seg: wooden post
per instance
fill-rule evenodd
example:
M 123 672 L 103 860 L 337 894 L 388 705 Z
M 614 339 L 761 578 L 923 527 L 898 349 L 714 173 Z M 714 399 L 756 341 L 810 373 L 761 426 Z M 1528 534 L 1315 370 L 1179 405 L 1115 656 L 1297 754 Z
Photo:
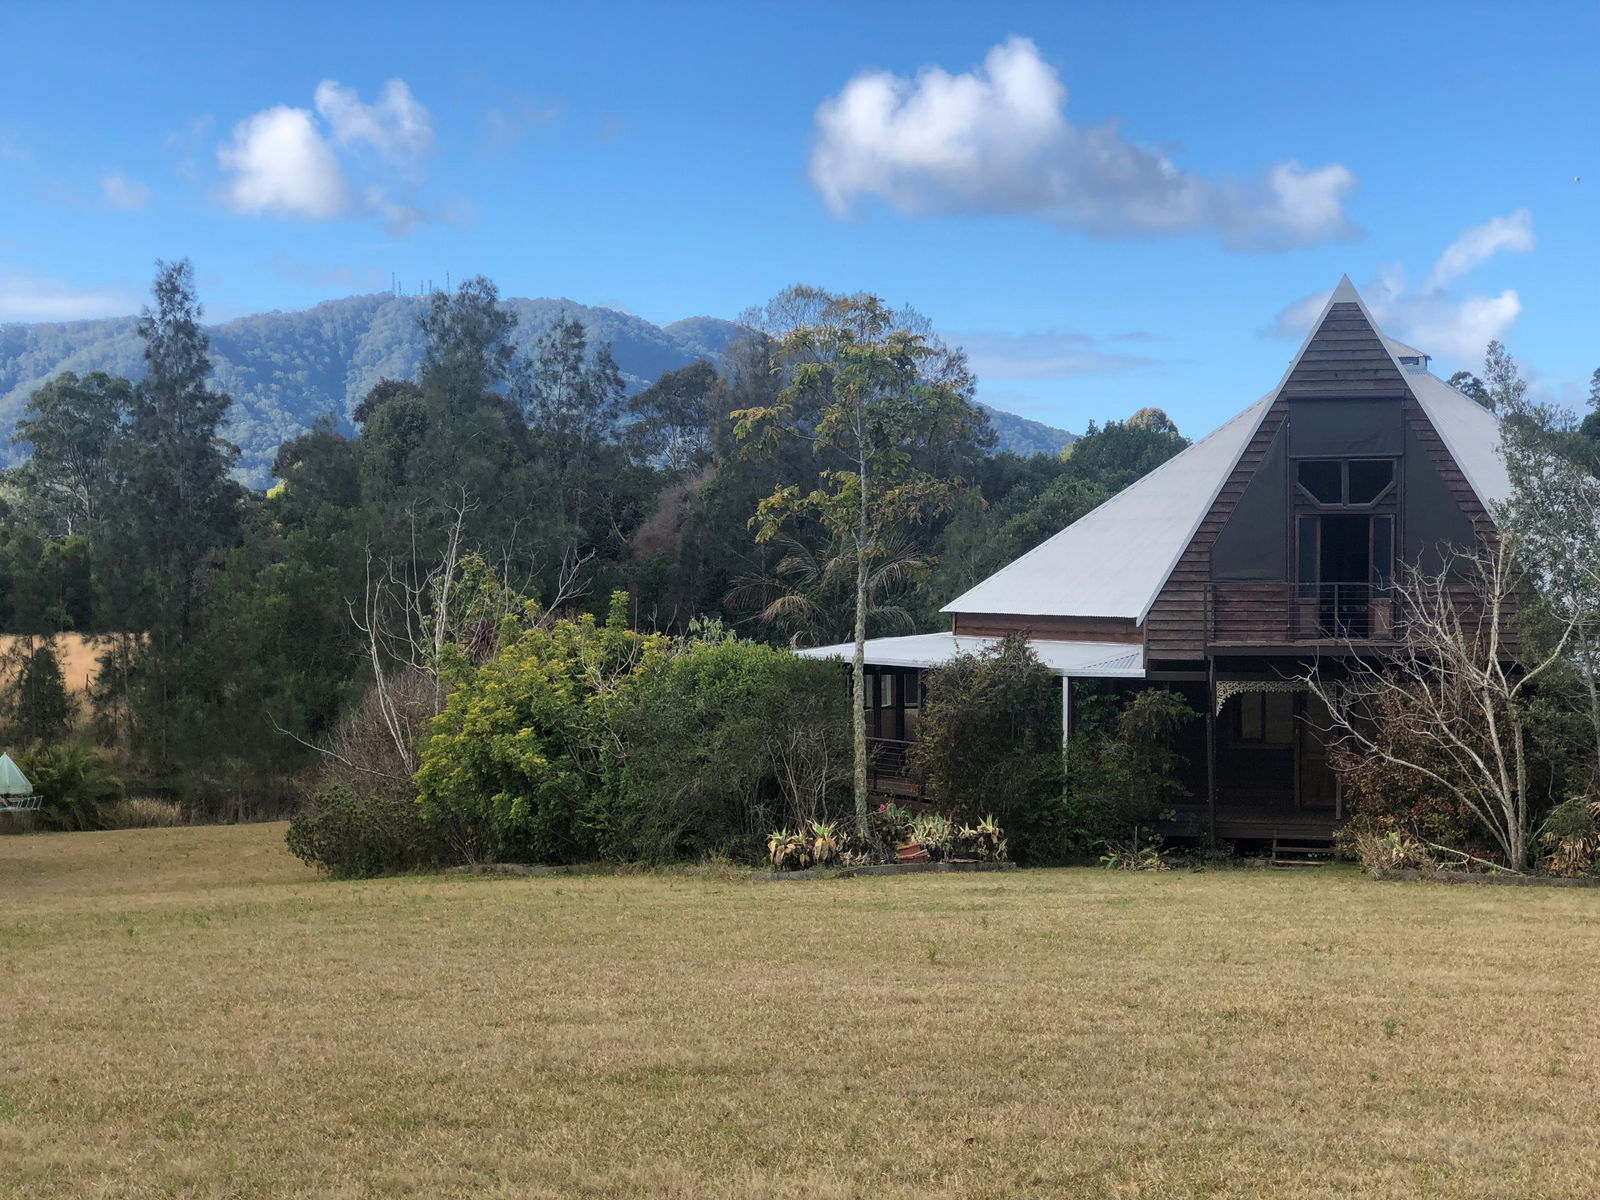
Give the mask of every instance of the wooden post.
M 1207 656 L 1208 683 L 1206 703 L 1206 740 L 1208 808 L 1208 836 L 1213 843 L 1216 839 L 1217 786 L 1216 781 L 1216 673 L 1214 657 Z
M 1072 732 L 1071 676 L 1064 674 L 1062 678 L 1062 746 L 1064 754 L 1069 746 Z

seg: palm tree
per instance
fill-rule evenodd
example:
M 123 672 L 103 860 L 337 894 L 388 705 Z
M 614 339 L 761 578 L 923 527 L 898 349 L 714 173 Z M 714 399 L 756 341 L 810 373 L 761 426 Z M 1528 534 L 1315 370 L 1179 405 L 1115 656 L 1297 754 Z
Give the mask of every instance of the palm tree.
M 784 553 L 770 571 L 750 573 L 736 579 L 726 598 L 731 607 L 754 612 L 761 623 L 785 630 L 794 649 L 848 641 L 853 635 L 857 561 L 849 539 L 836 538 L 818 548 L 786 533 L 778 538 Z M 914 614 L 905 602 L 916 582 L 934 563 L 901 535 L 879 538 L 869 548 L 867 563 L 868 622 L 875 633 L 908 633 L 914 630 Z
M 20 765 L 41 798 L 38 821 L 41 827 L 48 830 L 77 831 L 105 828 L 109 808 L 124 797 L 123 781 L 112 772 L 106 759 L 93 749 L 81 745 L 65 744 L 46 745 L 37 741 L 24 755 Z

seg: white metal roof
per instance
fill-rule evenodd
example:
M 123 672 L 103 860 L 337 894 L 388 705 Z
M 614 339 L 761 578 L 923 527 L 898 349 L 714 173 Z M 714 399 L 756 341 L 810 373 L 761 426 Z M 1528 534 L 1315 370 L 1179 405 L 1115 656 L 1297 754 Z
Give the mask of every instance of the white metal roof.
M 1058 675 L 1103 678 L 1143 678 L 1142 647 L 1123 643 L 1073 642 L 1030 637 L 1028 644 L 1045 666 Z M 927 668 L 946 664 L 961 654 L 970 654 L 999 645 L 1001 638 L 937 633 L 869 639 L 866 644 L 866 660 L 870 665 Z M 849 660 L 855 651 L 853 642 L 801 650 L 799 654 L 807 658 Z
M 1270 394 L 1061 531 L 945 606 L 943 612 L 1142 618 L 1209 509 L 1275 397 Z
M 1493 514 L 1496 505 L 1510 498 L 1512 488 L 1502 451 L 1498 419 L 1495 414 L 1430 373 L 1412 373 L 1407 375 L 1408 384 L 1458 466 L 1471 484 L 1480 501 Z
M 948 613 L 1129 618 L 1142 621 L 1285 382 L 1290 378 L 1334 303 L 1357 303 L 1486 508 L 1509 496 L 1510 486 L 1499 444 L 1498 424 L 1495 416 L 1425 370 L 1400 365 L 1399 356 L 1422 357 L 1424 353 L 1384 335 L 1347 276 L 1342 278 L 1273 391 L 1237 416 L 1052 537 L 956 598 L 941 610 Z

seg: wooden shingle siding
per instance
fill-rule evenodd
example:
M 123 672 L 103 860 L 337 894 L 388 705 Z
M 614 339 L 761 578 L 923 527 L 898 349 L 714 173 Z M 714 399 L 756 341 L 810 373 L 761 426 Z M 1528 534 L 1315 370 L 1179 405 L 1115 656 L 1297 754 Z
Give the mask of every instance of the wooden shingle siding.
M 1243 494 L 1250 479 L 1285 423 L 1288 407 L 1281 395 L 1271 406 L 1150 609 L 1145 625 L 1146 659 L 1204 659 L 1208 638 L 1207 598 L 1210 590 L 1210 547 Z
M 1410 395 L 1403 376 L 1393 363 L 1382 340 L 1363 315 L 1358 305 L 1351 303 L 1334 304 L 1279 393 L 1280 397 L 1339 396 L 1393 396 L 1400 399 Z
M 1461 509 L 1470 519 L 1474 529 L 1480 538 L 1487 539 L 1495 533 L 1495 523 L 1422 408 L 1414 399 L 1408 399 L 1403 407 L 1403 419 L 1424 448 L 1430 460 Z
M 1016 633 L 1049 640 L 1104 642 L 1138 645 L 1144 637 L 1137 623 L 1131 618 L 990 614 L 954 614 L 953 633 L 963 636 L 1001 637 Z
M 1290 639 L 1289 584 L 1251 584 L 1229 583 L 1213 587 L 1210 638 L 1214 643 L 1229 644 L 1287 643 Z

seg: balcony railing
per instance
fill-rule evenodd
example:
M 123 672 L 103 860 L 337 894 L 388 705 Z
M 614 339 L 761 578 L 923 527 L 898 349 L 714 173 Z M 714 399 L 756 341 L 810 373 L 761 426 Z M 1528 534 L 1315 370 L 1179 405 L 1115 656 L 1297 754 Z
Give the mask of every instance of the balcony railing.
M 1395 597 L 1392 590 L 1365 583 L 1251 584 L 1212 584 L 1208 590 L 1207 615 L 1208 637 L 1211 643 L 1227 645 L 1272 645 L 1303 642 L 1344 641 L 1393 641 L 1397 638 Z
M 911 776 L 911 741 L 880 738 L 868 738 L 868 785 L 871 790 L 887 794 L 920 797 L 920 789 Z

